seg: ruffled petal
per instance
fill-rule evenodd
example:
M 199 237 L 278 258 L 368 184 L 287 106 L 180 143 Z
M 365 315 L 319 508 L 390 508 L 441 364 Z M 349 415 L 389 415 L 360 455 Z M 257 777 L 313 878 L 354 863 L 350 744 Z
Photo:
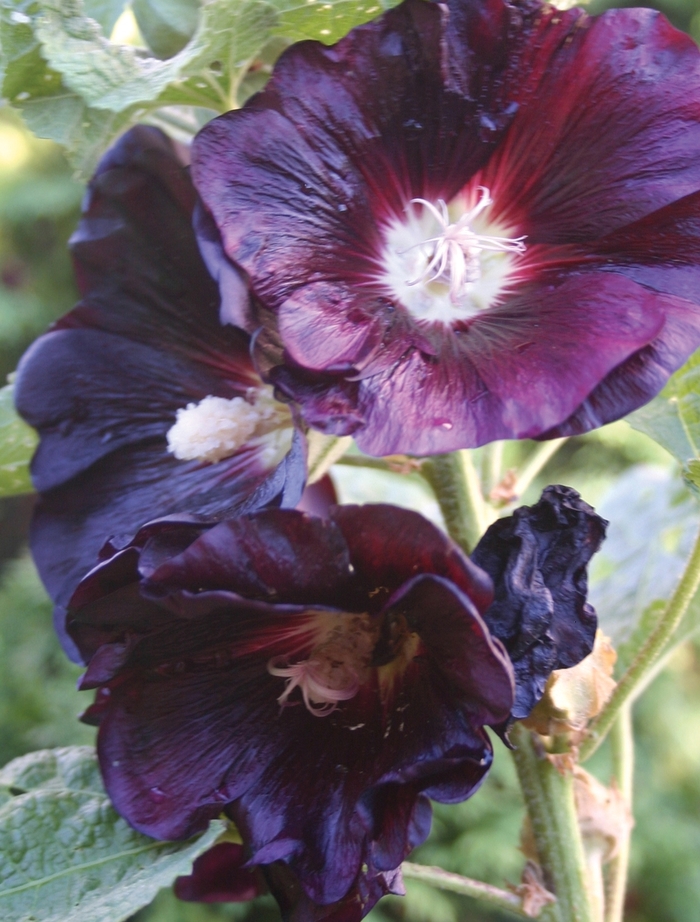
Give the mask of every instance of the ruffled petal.
M 469 598 L 479 612 L 483 612 L 493 600 L 493 587 L 487 574 L 470 560 L 453 541 L 423 517 L 413 511 L 385 504 L 370 504 L 358 506 L 348 504 L 336 507 L 331 513 L 331 520 L 339 527 L 348 546 L 357 583 L 362 587 L 362 591 L 371 590 L 375 611 L 384 605 L 392 594 L 419 573 L 428 573 L 448 579 Z
M 267 510 L 209 527 L 175 520 L 152 524 L 91 574 L 72 601 L 69 630 L 80 648 L 91 656 L 83 687 L 102 686 L 87 719 L 100 723 L 98 750 L 106 786 L 117 809 L 138 829 L 163 839 L 191 835 L 226 806 L 250 849 L 250 864 L 282 862 L 296 875 L 311 902 L 326 905 L 352 898 L 354 911 L 371 900 L 410 850 L 428 834 L 430 813 L 425 794 L 449 801 L 466 799 L 478 786 L 491 765 L 492 747 L 482 727 L 505 722 L 514 700 L 512 668 L 499 642 L 491 638 L 468 590 L 482 606 L 490 599 L 490 581 L 432 526 L 414 514 L 385 507 L 335 507 L 328 523 L 291 510 Z M 319 670 L 306 686 L 306 663 Z M 370 560 L 378 553 L 388 558 L 382 567 Z

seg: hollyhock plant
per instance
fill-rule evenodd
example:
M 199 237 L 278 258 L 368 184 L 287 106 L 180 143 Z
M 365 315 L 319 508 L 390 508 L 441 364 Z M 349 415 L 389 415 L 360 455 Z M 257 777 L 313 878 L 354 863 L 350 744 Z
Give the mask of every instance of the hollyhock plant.
M 295 510 L 269 509 L 212 525 L 167 519 L 145 525 L 126 548 L 105 547 L 102 561 L 81 583 L 69 605 L 68 630 L 88 668 L 81 685 L 98 691 L 83 719 L 99 725 L 98 752 L 106 787 L 117 809 L 139 830 L 160 838 L 189 837 L 224 810 L 236 822 L 247 850 L 220 847 L 203 857 L 178 891 L 190 900 L 245 899 L 262 874 L 288 917 L 298 920 L 359 920 L 384 893 L 400 891 L 399 864 L 426 837 L 430 823 L 429 797 L 447 803 L 466 799 L 476 790 L 491 765 L 492 749 L 484 725 L 501 732 L 535 705 L 553 668 L 579 661 L 591 651 L 597 619 L 585 600 L 585 566 L 602 539 L 604 523 L 571 489 L 550 486 L 539 503 L 491 526 L 471 560 L 447 537 L 417 513 L 386 505 L 325 507 L 323 520 Z M 262 866 L 254 878 L 245 869 Z
M 288 407 L 276 401 L 253 368 L 247 335 L 219 322 L 220 292 L 200 256 L 190 221 L 197 196 L 172 143 L 156 129 L 143 127 L 131 130 L 105 156 L 89 186 L 81 220 L 71 244 L 82 301 L 29 349 L 17 370 L 16 399 L 19 411 L 42 437 L 32 464 L 32 476 L 40 497 L 32 528 L 32 549 L 41 577 L 58 607 L 58 631 L 63 634 L 61 609 L 109 536 L 127 542 L 144 522 L 161 515 L 182 514 L 210 519 L 271 504 L 295 505 L 301 495 L 305 474 L 303 437 L 296 431 Z
M 70 604 L 68 629 L 88 667 L 81 687 L 99 689 L 85 719 L 99 724 L 98 753 L 106 788 L 117 810 L 140 831 L 166 840 L 191 836 L 224 810 L 233 818 L 248 847 L 248 865 L 275 865 L 268 882 L 273 890 L 289 894 L 287 871 L 298 881 L 307 910 L 341 901 L 357 920 L 384 893 L 399 888 L 396 870 L 408 852 L 426 837 L 430 823 L 429 797 L 446 803 L 464 800 L 478 788 L 492 761 L 492 747 L 483 727 L 503 725 L 513 705 L 513 672 L 508 656 L 481 619 L 493 596 L 490 578 L 429 522 L 410 510 L 379 506 L 334 506 L 327 521 L 293 510 L 270 509 L 237 517 L 210 528 L 167 520 L 145 526 L 130 546 L 114 553 L 83 580 Z
M 226 316 L 255 334 L 257 362 L 280 393 L 299 404 L 308 423 L 327 433 L 352 435 L 368 454 L 446 452 L 504 438 L 538 438 L 580 433 L 622 416 L 651 398 L 700 343 L 700 53 L 695 43 L 651 10 L 616 10 L 592 18 L 579 9 L 562 12 L 533 0 L 456 0 L 447 4 L 409 0 L 330 47 L 308 40 L 283 53 L 266 88 L 244 106 L 207 124 L 193 144 L 193 179 L 207 209 L 198 219 L 199 237 L 219 275 L 241 271 L 255 295 L 248 304 L 234 299 Z

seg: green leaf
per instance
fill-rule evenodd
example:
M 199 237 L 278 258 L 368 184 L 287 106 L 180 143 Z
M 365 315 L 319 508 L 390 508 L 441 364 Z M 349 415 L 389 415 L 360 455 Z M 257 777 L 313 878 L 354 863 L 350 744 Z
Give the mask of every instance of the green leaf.
M 171 58 L 184 47 L 192 37 L 197 26 L 200 6 L 199 0 L 133 0 L 131 7 L 142 35 L 149 47 L 158 58 Z
M 67 87 L 91 106 L 119 113 L 138 105 L 143 108 L 142 114 L 161 105 L 196 105 L 222 112 L 236 104 L 231 91 L 267 40 L 275 20 L 275 10 L 264 0 L 213 0 L 203 8 L 198 27 L 191 41 L 175 56 L 164 61 L 145 53 L 141 49 L 109 43 L 95 23 L 84 15 L 81 0 L 42 0 L 34 31 L 42 46 L 42 52 L 51 67 L 61 74 Z
M 380 3 L 369 0 L 330 0 L 306 0 L 302 3 L 286 0 L 271 0 L 279 13 L 279 20 L 273 31 L 275 35 L 281 36 L 292 41 L 307 39 L 316 39 L 328 44 L 336 42 L 353 28 L 375 18 L 386 10 L 397 4 L 391 0 Z
M 112 808 L 101 784 L 94 750 L 86 746 L 36 752 L 13 761 L 0 772 L 0 789 L 5 800 L 0 806 L 0 917 L 17 922 L 120 922 L 152 901 L 159 889 L 170 885 L 178 875 L 189 874 L 193 860 L 213 844 L 225 829 L 225 824 L 215 820 L 201 837 L 187 842 L 170 843 L 152 840 L 134 831 Z
M 654 400 L 626 417 L 626 421 L 634 428 L 648 435 L 668 451 L 683 464 L 692 459 L 700 459 L 700 351 L 697 351 L 687 363 L 672 376 L 666 386 Z
M 612 639 L 618 651 L 620 669 L 627 665 L 659 616 L 682 574 L 700 524 L 698 505 L 668 469 L 638 464 L 623 474 L 598 506 L 598 510 L 610 523 L 606 540 L 591 564 L 589 598 L 598 613 L 601 627 Z M 700 628 L 700 599 L 695 598 L 678 631 L 674 644 Z
M 0 5 L 0 45 L 2 49 L 1 94 L 20 111 L 26 124 L 37 136 L 53 140 L 63 146 L 70 161 L 83 176 L 92 173 L 100 156 L 113 140 L 138 120 L 142 113 L 135 107 L 120 113 L 89 107 L 82 98 L 64 85 L 60 74 L 50 68 L 42 56 L 40 44 L 34 35 L 31 17 L 36 15 L 36 3 L 25 3 L 22 9 L 12 9 L 3 1 Z
M 125 0 L 84 0 L 85 14 L 99 23 L 105 35 L 110 35 L 117 20 L 123 12 L 125 7 Z
M 9 385 L 0 390 L 0 496 L 9 496 L 33 491 L 29 471 L 29 463 L 38 442 L 36 432 L 18 416 L 14 407 L 13 394 L 13 387 Z

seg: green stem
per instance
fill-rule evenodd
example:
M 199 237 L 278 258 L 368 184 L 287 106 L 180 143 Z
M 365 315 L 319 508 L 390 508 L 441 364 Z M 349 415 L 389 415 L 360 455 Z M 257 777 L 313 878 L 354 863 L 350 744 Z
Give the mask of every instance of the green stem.
M 405 461 L 402 456 L 388 456 L 392 459 L 377 457 L 373 457 L 357 454 L 346 454 L 334 463 L 345 466 L 368 468 L 395 473 L 403 473 L 402 467 L 406 468 L 408 472 L 418 472 L 422 463 L 405 455 Z M 414 470 L 408 470 L 413 466 Z
M 498 441 L 487 444 L 482 450 L 482 479 L 484 486 L 484 494 L 487 495 L 500 483 L 503 460 L 504 446 L 504 441 Z
M 539 443 L 530 455 L 518 475 L 517 480 L 513 488 L 513 494 L 520 498 L 549 461 L 568 439 L 564 437 Z
M 660 619 L 621 678 L 607 703 L 589 727 L 589 734 L 580 749 L 580 758 L 583 762 L 594 753 L 605 738 L 623 706 L 629 702 L 633 701 L 665 647 L 683 618 L 700 585 L 700 534 L 699 532 L 684 572 Z
M 517 722 L 509 736 L 515 747 L 513 756 L 528 811 L 545 884 L 558 898 L 551 914 L 560 922 L 595 922 L 595 915 L 588 888 L 588 875 L 587 862 L 576 813 L 573 784 L 573 776 L 569 773 L 562 775 L 547 758 L 536 750 L 533 735 Z
M 517 895 L 488 884 L 459 875 L 447 872 L 440 868 L 420 865 L 404 862 L 402 868 L 404 877 L 422 881 L 439 888 L 478 899 L 501 909 L 507 910 L 523 918 L 532 918 L 522 910 L 522 898 Z
M 631 813 L 632 803 L 634 760 L 634 747 L 631 710 L 631 706 L 628 702 L 620 711 L 610 735 L 615 778 L 619 789 Z M 606 887 L 606 907 L 605 922 L 623 922 L 630 850 L 631 822 L 629 827 L 621 833 L 617 854 L 611 859 L 608 869 L 608 877 Z
M 458 451 L 448 454 L 435 455 L 424 461 L 420 472 L 430 484 L 438 501 L 448 532 L 455 542 L 469 555 L 488 524 L 480 483 L 470 455 L 467 451 Z

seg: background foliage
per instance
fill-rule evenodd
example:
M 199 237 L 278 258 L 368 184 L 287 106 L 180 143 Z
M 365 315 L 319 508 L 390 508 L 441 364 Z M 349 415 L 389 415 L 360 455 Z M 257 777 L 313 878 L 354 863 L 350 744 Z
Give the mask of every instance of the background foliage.
M 65 243 L 76 222 L 83 187 L 74 170 L 89 171 L 108 140 L 145 115 L 177 132 L 179 120 L 202 121 L 258 88 L 278 51 L 290 40 L 311 36 L 330 41 L 379 11 L 378 3 L 344 0 L 331 4 L 295 4 L 289 0 L 212 0 L 205 15 L 229 24 L 256 22 L 255 30 L 239 29 L 232 47 L 230 28 L 219 50 L 200 44 L 201 27 L 195 0 L 135 0 L 125 18 L 122 0 L 27 3 L 25 19 L 41 5 L 44 17 L 41 50 L 21 16 L 12 18 L 9 5 L 0 0 L 0 38 L 14 65 L 1 74 L 4 95 L 14 100 L 28 126 L 66 144 L 70 163 L 53 143 L 34 139 L 11 108 L 0 109 L 0 384 L 24 350 L 51 320 L 70 308 L 76 297 Z M 654 403 L 628 424 L 621 422 L 568 442 L 522 499 L 533 502 L 545 481 L 571 484 L 611 520 L 610 538 L 593 571 L 593 596 L 605 627 L 627 660 L 634 645 L 634 625 L 641 615 L 653 616 L 653 602 L 666 594 L 679 572 L 699 517 L 697 499 L 683 488 L 673 454 L 678 432 L 666 432 L 667 454 L 642 433 L 656 434 Z M 636 818 L 628 922 L 684 922 L 697 917 L 700 890 L 700 643 L 693 637 L 700 611 L 692 610 L 683 629 L 690 639 L 673 654 L 666 668 L 636 707 Z M 89 698 L 74 691 L 79 669 L 67 661 L 52 634 L 50 606 L 25 550 L 32 497 L 20 495 L 0 500 L 0 764 L 36 749 L 93 742 L 93 731 L 75 720 Z M 497 744 L 496 767 L 484 788 L 468 804 L 436 810 L 433 834 L 413 858 L 495 883 L 518 882 L 524 858 L 516 848 L 523 812 L 508 754 Z M 409 881 L 407 900 L 386 900 L 372 913 L 371 920 L 403 919 L 407 922 L 451 922 L 507 919 L 466 900 Z M 417 478 L 340 468 L 335 479 L 344 501 L 382 499 L 419 508 L 434 519 L 438 509 Z M 267 922 L 279 917 L 269 897 L 250 905 L 206 906 L 180 903 L 164 889 L 151 906 L 135 915 L 137 922 Z M 700 0 L 662 0 L 658 7 L 700 43 Z M 150 47 L 148 51 L 114 57 L 82 13 L 97 19 L 104 33 Z M 104 78 L 92 100 L 81 97 L 88 61 Z M 63 119 L 46 120 L 48 98 L 61 100 Z M 605 750 L 596 757 L 594 771 L 606 781 L 609 769 Z M 514 464 L 524 445 L 507 445 L 506 464 Z M 681 463 L 698 456 L 694 446 L 678 449 Z M 698 484 L 698 469 L 689 464 L 685 480 Z M 181 81 L 176 92 L 165 86 L 175 73 Z M 22 81 L 33 66 L 33 82 Z M 607 4 L 594 0 L 593 13 Z

